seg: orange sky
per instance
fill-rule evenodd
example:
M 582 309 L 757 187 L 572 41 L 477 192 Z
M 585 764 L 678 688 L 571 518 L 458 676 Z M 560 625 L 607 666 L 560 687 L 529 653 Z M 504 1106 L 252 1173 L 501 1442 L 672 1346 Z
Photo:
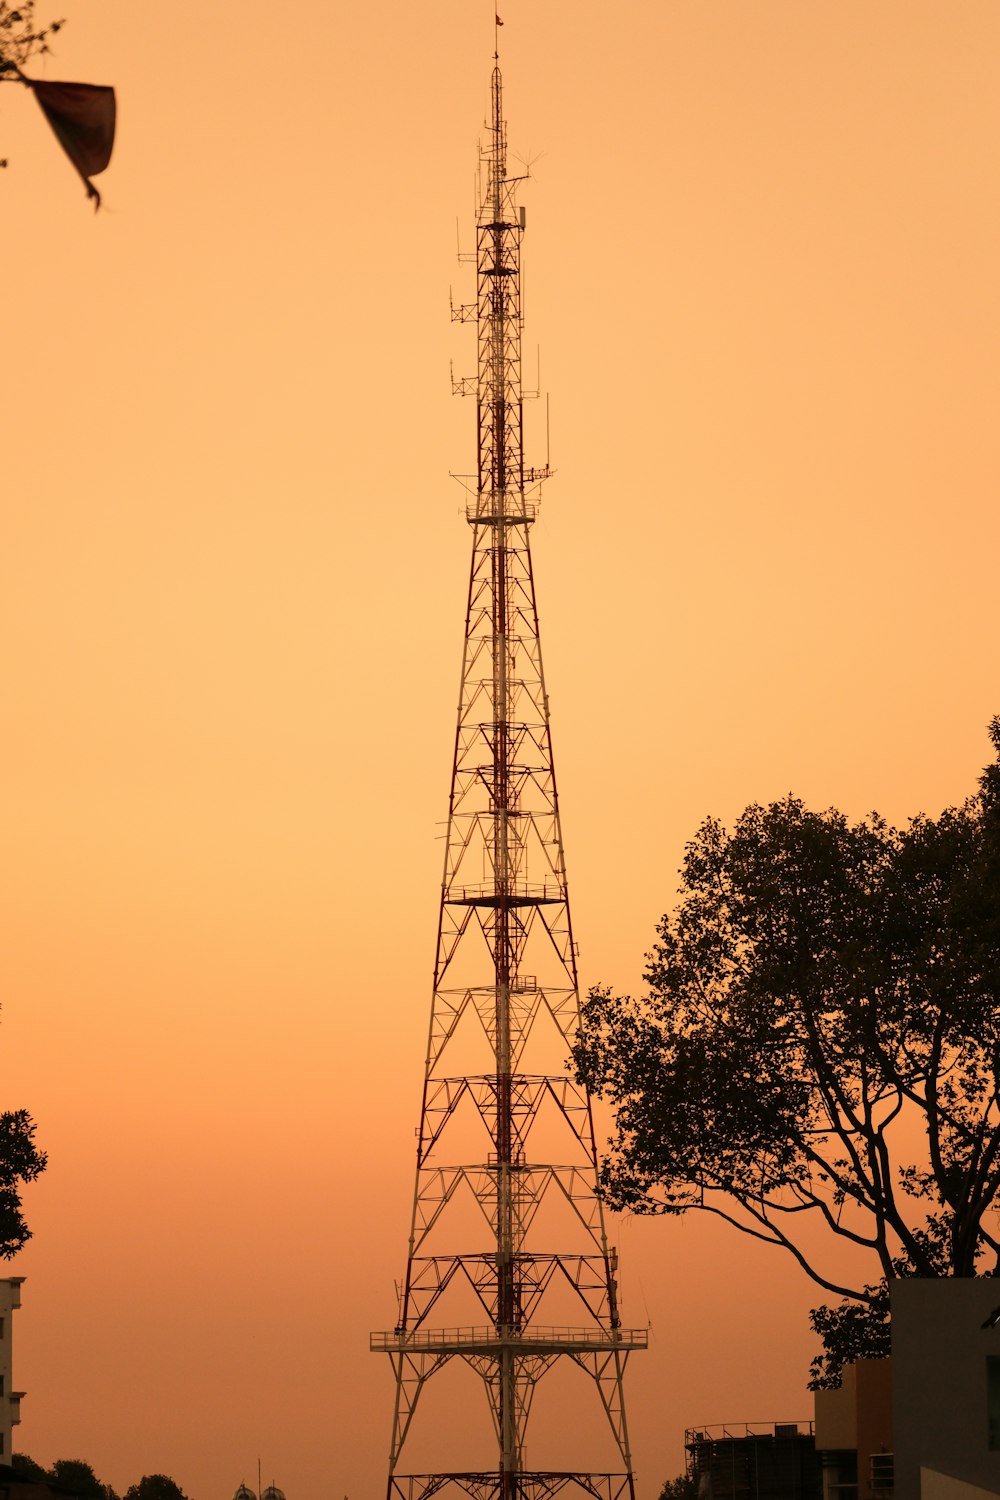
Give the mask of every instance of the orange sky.
M 391 1326 L 405 1248 L 469 547 L 454 470 L 472 464 L 474 411 L 449 396 L 448 369 L 473 370 L 473 345 L 447 314 L 471 273 L 454 265 L 456 214 L 470 242 L 476 138 L 486 102 L 492 14 L 476 0 L 384 6 L 65 2 L 68 24 L 43 74 L 117 85 L 121 133 L 97 218 L 29 97 L 0 90 L 4 285 L 2 578 L 3 1105 L 33 1110 L 52 1165 L 27 1200 L 36 1240 L 7 1270 L 28 1277 L 15 1334 L 16 1383 L 28 1391 L 16 1445 L 43 1462 L 80 1455 L 117 1487 L 165 1469 L 197 1500 L 226 1500 L 257 1463 L 296 1500 L 381 1495 L 392 1398 L 388 1363 L 366 1354 L 368 1329 Z M 795 790 L 812 803 L 902 817 L 964 798 L 989 751 L 983 726 L 995 710 L 1000 263 L 1000 11 L 993 0 L 639 0 L 613 10 L 573 0 L 505 0 L 503 42 L 511 146 L 535 162 L 526 202 L 526 350 L 539 343 L 557 467 L 533 541 L 582 978 L 634 987 L 688 838 L 702 817 Z M 685 1424 L 805 1416 L 811 1289 L 776 1257 L 695 1221 L 621 1224 L 626 1321 L 652 1324 L 652 1350 L 631 1366 L 630 1404 L 641 1500 L 679 1470 Z

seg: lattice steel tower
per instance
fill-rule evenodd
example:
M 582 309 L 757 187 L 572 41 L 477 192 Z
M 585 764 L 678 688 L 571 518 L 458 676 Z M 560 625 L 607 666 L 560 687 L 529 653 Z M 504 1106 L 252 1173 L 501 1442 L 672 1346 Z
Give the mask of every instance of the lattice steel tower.
M 476 322 L 479 373 L 455 389 L 477 397 L 478 470 L 466 483 L 473 548 L 409 1254 L 395 1331 L 372 1335 L 371 1347 L 389 1354 L 397 1381 L 387 1489 L 389 1500 L 424 1500 L 444 1489 L 480 1500 L 541 1500 L 571 1488 L 603 1500 L 634 1499 L 634 1487 L 623 1395 L 623 1374 L 629 1351 L 646 1346 L 646 1333 L 621 1328 L 616 1292 L 616 1264 L 596 1192 L 597 1157 L 589 1096 L 566 1073 L 565 1060 L 578 1018 L 578 984 L 528 535 L 547 470 L 524 467 L 520 255 L 524 218 L 515 201 L 519 177 L 508 175 L 499 62 L 491 75 L 491 117 L 481 152 L 477 244 L 477 302 L 452 309 L 455 320 Z M 484 1383 L 496 1439 L 478 1469 L 402 1473 L 403 1451 L 413 1439 L 418 1401 L 429 1379 L 457 1360 Z M 586 1446 L 595 1415 L 603 1427 L 613 1472 L 529 1466 L 524 1436 L 536 1385 L 559 1362 L 582 1368 L 597 1390 L 594 1412 L 575 1405 L 561 1416 L 575 1447 Z

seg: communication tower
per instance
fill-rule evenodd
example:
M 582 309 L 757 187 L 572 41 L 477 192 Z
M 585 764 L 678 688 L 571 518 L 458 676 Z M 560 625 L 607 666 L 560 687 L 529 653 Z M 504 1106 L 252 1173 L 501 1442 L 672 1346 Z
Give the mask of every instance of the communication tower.
M 396 1377 L 387 1500 L 425 1500 L 441 1491 L 477 1500 L 544 1500 L 566 1489 L 604 1500 L 635 1500 L 622 1377 L 630 1351 L 646 1346 L 646 1331 L 622 1329 L 617 1303 L 616 1260 L 596 1190 L 597 1157 L 590 1099 L 566 1072 L 565 1061 L 578 1019 L 577 947 L 573 937 L 529 541 L 541 485 L 550 469 L 524 466 L 520 247 L 526 221 L 515 200 L 521 176 L 509 175 L 499 58 L 491 80 L 491 115 L 481 153 L 476 235 L 477 301 L 451 309 L 453 320 L 477 325 L 478 369 L 474 379 L 454 382 L 456 392 L 476 396 L 478 465 L 466 482 L 472 557 L 409 1252 L 396 1329 L 371 1335 L 371 1348 L 388 1354 Z M 402 1472 L 420 1398 L 432 1377 L 457 1360 L 484 1385 L 495 1439 L 479 1469 Z M 611 1471 L 531 1467 L 524 1442 L 532 1400 L 541 1377 L 569 1361 L 591 1378 L 594 1411 L 575 1407 L 561 1416 L 577 1447 L 584 1447 L 597 1418 L 605 1431 Z

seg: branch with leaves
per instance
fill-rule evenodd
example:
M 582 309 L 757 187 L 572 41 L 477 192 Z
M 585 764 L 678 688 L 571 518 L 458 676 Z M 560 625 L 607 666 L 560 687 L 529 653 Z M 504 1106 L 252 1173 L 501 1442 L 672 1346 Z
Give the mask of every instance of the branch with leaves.
M 34 56 L 50 52 L 49 37 L 56 35 L 66 22 L 56 19 L 41 27 L 36 23 L 34 0 L 26 0 L 18 6 L 11 6 L 4 0 L 0 0 L 0 82 L 13 80 L 20 69 Z
M 39 1178 L 47 1164 L 47 1157 L 35 1143 L 36 1126 L 26 1110 L 0 1112 L 0 1258 L 10 1258 L 32 1237 L 22 1214 L 21 1187 Z

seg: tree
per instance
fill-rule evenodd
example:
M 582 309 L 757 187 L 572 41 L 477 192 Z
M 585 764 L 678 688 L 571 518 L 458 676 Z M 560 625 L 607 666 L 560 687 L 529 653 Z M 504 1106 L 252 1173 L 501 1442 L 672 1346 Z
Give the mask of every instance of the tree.
M 0 1258 L 11 1258 L 31 1236 L 22 1214 L 20 1194 L 20 1186 L 36 1179 L 47 1166 L 47 1156 L 35 1146 L 36 1126 L 26 1110 L 0 1112 Z
M 31 1481 L 46 1480 L 48 1476 L 44 1467 L 27 1455 L 15 1452 L 11 1456 L 11 1466 L 18 1476 Z
M 890 1297 L 888 1280 L 884 1280 L 864 1288 L 868 1301 L 843 1300 L 836 1308 L 825 1304 L 812 1310 L 809 1316 L 810 1326 L 821 1337 L 822 1349 L 811 1361 L 808 1388 L 813 1390 L 835 1388 L 841 1386 L 843 1366 L 860 1358 L 882 1358 L 891 1354 Z
M 663 919 L 645 972 L 648 993 L 639 1000 L 599 987 L 589 993 L 574 1054 L 578 1077 L 615 1108 L 616 1130 L 601 1180 L 609 1203 L 643 1213 L 707 1212 L 788 1253 L 818 1285 L 844 1302 L 812 1313 L 826 1350 L 813 1368 L 814 1384 L 837 1381 L 839 1350 L 864 1350 L 887 1337 L 886 1279 L 896 1275 L 1000 1274 L 1000 1242 L 995 1217 L 1000 1185 L 1000 762 L 983 772 L 977 795 L 935 819 L 920 815 L 899 831 L 875 814 L 853 825 L 840 811 L 811 812 L 796 798 L 746 808 L 730 834 L 716 820 L 706 820 L 684 853 L 680 905 Z M 843 1273 L 835 1244 L 854 1250 L 858 1274 Z M 1000 718 L 989 730 L 1000 758 Z
M 68 1491 L 84 1500 L 117 1500 L 114 1490 L 100 1481 L 89 1464 L 81 1460 L 73 1460 L 62 1459 L 54 1462 L 49 1470 L 48 1477 L 54 1486 Z
M 665 1481 L 661 1489 L 658 1500 L 698 1500 L 699 1492 L 698 1480 L 692 1474 L 685 1472 L 673 1479 Z
M 125 1493 L 124 1500 L 188 1500 L 184 1493 L 172 1478 L 162 1474 L 144 1475 L 138 1483 L 129 1487 Z

